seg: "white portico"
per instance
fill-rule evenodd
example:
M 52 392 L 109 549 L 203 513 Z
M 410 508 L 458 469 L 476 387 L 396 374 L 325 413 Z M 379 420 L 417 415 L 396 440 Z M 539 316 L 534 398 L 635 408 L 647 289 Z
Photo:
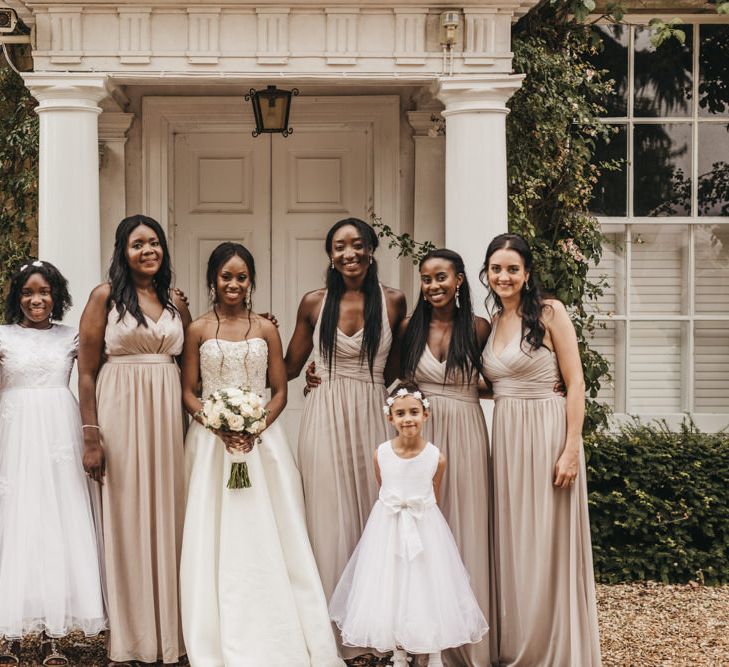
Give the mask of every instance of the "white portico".
M 32 29 L 33 71 L 22 74 L 37 101 L 41 121 L 39 255 L 57 264 L 69 279 L 75 304 L 68 320 L 77 321 L 90 289 L 104 277 L 118 220 L 139 211 L 158 219 L 167 231 L 178 285 L 189 294 L 194 315 L 205 309 L 204 266 L 210 251 L 221 240 L 238 240 L 249 246 L 256 257 L 258 278 L 255 307 L 277 313 L 284 341 L 290 336 L 300 295 L 322 284 L 324 233 L 335 220 L 352 215 L 368 219 L 372 211 L 394 230 L 462 252 L 474 287 L 488 240 L 506 229 L 507 207 L 505 125 L 506 103 L 522 81 L 511 73 L 510 31 L 512 22 L 534 4 L 533 0 L 384 4 L 331 2 L 248 3 L 204 0 L 191 4 L 162 0 L 119 3 L 96 0 L 74 3 L 57 0 L 5 0 Z M 252 137 L 253 113 L 243 94 L 270 84 L 299 90 L 289 118 L 294 134 Z M 379 256 L 383 281 L 413 293 L 413 268 L 382 247 Z M 440 15 L 444 10 L 455 11 L 460 21 L 451 51 L 444 54 Z M 446 135 L 438 131 L 438 113 L 445 119 Z

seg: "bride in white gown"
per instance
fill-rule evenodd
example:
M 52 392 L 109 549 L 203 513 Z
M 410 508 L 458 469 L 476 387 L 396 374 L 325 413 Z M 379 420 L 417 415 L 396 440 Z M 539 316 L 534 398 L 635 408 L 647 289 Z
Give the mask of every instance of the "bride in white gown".
M 213 433 L 194 420 L 185 441 L 188 484 L 180 575 L 182 626 L 190 663 L 194 667 L 344 667 L 337 651 L 327 611 L 326 602 L 307 534 L 301 480 L 281 426 L 275 421 L 286 403 L 286 376 L 279 333 L 270 322 L 250 312 L 250 295 L 256 282 L 253 256 L 240 244 L 223 243 L 214 250 L 208 262 L 207 282 L 215 296 L 213 310 L 191 324 L 186 333 L 183 370 L 183 395 L 186 407 L 192 415 L 202 407 L 197 388 L 202 379 L 202 396 L 232 386 L 247 387 L 263 396 L 267 378 L 271 389 L 267 426 L 258 445 L 247 437 Z M 252 487 L 243 489 L 226 488 L 232 461 L 226 450 L 251 448 L 246 458 Z

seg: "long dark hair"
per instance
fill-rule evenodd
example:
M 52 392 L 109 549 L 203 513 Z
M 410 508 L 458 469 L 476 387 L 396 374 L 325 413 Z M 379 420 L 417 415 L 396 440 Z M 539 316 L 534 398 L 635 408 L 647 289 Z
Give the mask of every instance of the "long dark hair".
M 363 343 L 359 359 L 367 361 L 371 377 L 374 382 L 373 367 L 381 336 L 383 318 L 381 294 L 379 284 L 377 262 L 373 258 L 365 277 L 363 285 L 364 298 L 364 320 Z M 326 278 L 327 297 L 323 306 L 320 329 L 320 351 L 322 358 L 328 365 L 330 376 L 336 353 L 336 339 L 341 297 L 345 290 L 345 283 L 339 271 L 329 265 Z M 373 254 L 378 246 L 378 235 L 368 223 L 356 218 L 346 218 L 335 223 L 327 233 L 325 244 L 327 255 L 331 257 L 334 235 L 341 228 L 347 226 L 355 227 L 363 241 L 366 250 Z
M 470 384 L 475 371 L 481 373 L 481 355 L 476 333 L 469 286 L 462 257 L 457 253 L 448 249 L 438 249 L 430 252 L 421 259 L 419 266 L 420 271 L 428 260 L 439 258 L 450 262 L 455 273 L 463 275 L 463 282 L 460 287 L 459 299 L 460 307 L 455 309 L 452 324 L 452 328 L 446 363 L 445 380 L 458 375 Z M 432 306 L 420 298 L 411 316 L 401 344 L 401 368 L 403 377 L 413 379 L 419 361 L 426 347 L 432 314 Z
M 66 279 L 54 265 L 46 261 L 42 262 L 29 257 L 11 277 L 8 292 L 5 303 L 5 321 L 9 324 L 13 323 L 18 324 L 24 321 L 24 316 L 21 305 L 22 290 L 28 280 L 34 273 L 38 273 L 47 281 L 51 288 L 51 296 L 53 303 L 51 319 L 60 322 L 72 304 L 72 300 L 68 290 L 68 283 Z
M 522 319 L 522 330 L 521 341 L 526 341 L 533 351 L 542 346 L 546 332 L 545 327 L 541 319 L 544 303 L 540 288 L 533 275 L 533 256 L 530 248 L 526 240 L 518 234 L 507 233 L 496 236 L 488 246 L 483 266 L 479 274 L 480 281 L 488 288 L 487 307 L 489 299 L 493 299 L 497 313 L 503 312 L 503 305 L 498 295 L 492 291 L 488 283 L 488 269 L 491 256 L 499 250 L 509 249 L 518 253 L 523 260 L 525 271 L 529 273 L 529 277 L 522 288 L 519 312 Z
M 153 283 L 156 294 L 163 308 L 169 310 L 174 316 L 177 310 L 170 296 L 170 289 L 172 282 L 172 272 L 169 252 L 166 237 L 163 229 L 157 221 L 140 213 L 126 218 L 121 221 L 116 229 L 114 249 L 108 275 L 111 286 L 110 301 L 113 302 L 118 313 L 118 322 L 122 319 L 127 311 L 136 319 L 139 325 L 148 326 L 143 312 L 138 302 L 137 293 L 132 278 L 126 255 L 128 239 L 134 229 L 143 225 L 153 230 L 159 241 L 163 254 L 160 267 L 153 279 Z
M 216 317 L 217 323 L 215 339 L 222 354 L 218 337 L 221 322 L 215 306 L 217 302 L 217 277 L 220 270 L 232 257 L 238 256 L 247 264 L 251 286 L 251 293 L 255 290 L 256 282 L 256 275 L 254 258 L 248 249 L 241 244 L 232 242 L 222 242 L 211 253 L 208 260 L 206 274 L 206 282 L 213 305 L 213 311 Z M 247 339 L 252 325 L 250 308 L 247 311 L 248 327 L 243 338 Z M 247 359 L 248 349 L 244 361 L 245 366 Z M 221 368 L 223 362 L 221 357 Z

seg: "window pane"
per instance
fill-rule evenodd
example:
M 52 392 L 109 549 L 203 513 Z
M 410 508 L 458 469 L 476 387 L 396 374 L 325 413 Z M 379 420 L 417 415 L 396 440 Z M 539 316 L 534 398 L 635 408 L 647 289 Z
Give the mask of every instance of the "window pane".
M 700 25 L 699 82 L 699 115 L 724 114 L 729 114 L 729 25 Z
M 609 170 L 603 167 L 593 190 L 593 198 L 590 205 L 590 209 L 595 215 L 612 216 L 625 216 L 627 212 L 627 127 L 618 125 L 617 131 L 610 139 L 609 143 L 601 140 L 597 142 L 593 163 L 599 167 L 601 163 L 616 160 L 622 160 L 622 166 L 617 170 Z
M 599 401 L 605 403 L 613 410 L 619 412 L 625 412 L 624 399 L 624 391 L 625 381 L 624 374 L 625 336 L 625 323 L 621 321 L 603 321 L 598 323 L 590 338 L 590 346 L 604 357 L 608 362 L 610 367 L 611 381 L 603 380 L 598 396 Z
M 587 305 L 587 310 L 595 314 L 608 315 L 625 314 L 625 232 L 623 227 L 618 231 L 604 232 L 604 239 L 602 245 L 602 256 L 599 265 L 589 267 L 588 278 L 595 283 L 605 281 L 606 284 L 602 287 L 603 294 Z
M 690 215 L 691 205 L 691 125 L 688 123 L 674 124 L 642 124 L 634 126 L 634 216 L 663 216 Z
M 610 96 L 602 103 L 606 108 L 606 116 L 615 117 L 627 117 L 628 61 L 629 27 L 621 25 L 594 25 L 593 29 L 603 44 L 601 51 L 590 58 L 596 69 L 609 71 L 608 77 L 615 81 L 615 94 Z
M 631 232 L 630 302 L 632 315 L 663 314 L 686 314 L 688 298 L 687 292 L 688 260 L 688 234 L 687 227 L 683 225 L 642 225 L 632 227 Z
M 729 216 L 729 125 L 722 123 L 700 123 L 698 130 L 699 143 L 698 160 L 698 210 L 700 215 Z
M 665 41 L 657 50 L 650 42 L 651 29 L 636 27 L 635 32 L 634 72 L 635 86 L 634 116 L 686 116 L 691 114 L 692 76 L 692 25 L 687 25 L 683 27 L 686 37 L 685 45 L 681 45 L 676 38 Z
M 724 315 L 729 314 L 729 224 L 725 225 L 717 225 L 695 226 L 694 231 L 695 263 L 695 311 L 699 314 L 717 314 Z M 729 330 L 729 321 L 727 325 Z
M 694 371 L 695 375 L 694 386 L 694 409 L 698 412 L 727 412 L 729 408 L 729 322 L 713 322 L 697 321 L 695 325 Z
M 630 394 L 629 412 L 677 413 L 682 412 L 683 404 L 681 391 L 682 365 L 682 325 L 678 322 L 633 322 L 631 326 L 629 352 Z

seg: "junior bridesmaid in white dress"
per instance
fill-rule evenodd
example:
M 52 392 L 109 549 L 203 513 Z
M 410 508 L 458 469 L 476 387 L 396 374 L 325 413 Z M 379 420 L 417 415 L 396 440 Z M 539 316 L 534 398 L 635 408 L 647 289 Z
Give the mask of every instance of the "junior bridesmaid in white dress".
M 5 312 L 7 325 L 0 327 L 0 636 L 8 639 L 0 648 L 1 664 L 18 664 L 21 636 L 40 631 L 43 665 L 68 665 L 55 640 L 76 629 L 95 636 L 106 627 L 94 511 L 89 486 L 82 467 L 83 446 L 79 407 L 67 384 L 78 350 L 78 330 L 59 323 L 70 303 L 66 280 L 49 262 L 30 261 L 12 276 Z
M 186 461 L 188 484 L 180 579 L 183 632 L 190 662 L 195 667 L 342 667 L 327 612 L 326 602 L 307 534 L 301 480 L 282 428 L 275 421 L 286 404 L 286 374 L 279 335 L 273 323 L 250 312 L 250 297 L 256 282 L 253 256 L 240 244 L 223 243 L 214 250 L 208 262 L 207 280 L 214 298 L 213 310 L 189 325 L 184 344 L 183 396 L 187 410 L 194 415 L 203 407 L 196 389 L 201 378 L 203 396 L 228 387 L 246 387 L 263 396 L 267 378 L 273 395 L 268 403 L 267 427 L 257 445 L 250 436 L 208 431 L 199 422 L 193 422 L 186 438 Z M 251 488 L 227 489 L 231 465 L 230 453 L 238 449 L 249 452 L 246 458 Z
M 394 650 L 393 666 L 408 667 L 407 653 L 429 655 L 428 667 L 442 667 L 441 650 L 479 642 L 488 631 L 487 623 L 470 586 L 468 576 L 449 528 L 437 505 L 440 487 L 446 467 L 445 458 L 435 446 L 422 438 L 421 431 L 428 414 L 428 402 L 414 384 L 400 384 L 388 400 L 385 409 L 399 435 L 377 447 L 374 459 L 376 477 L 381 486 L 378 499 L 371 513 L 361 539 L 344 571 L 330 602 L 330 615 L 340 628 L 343 644 L 351 646 L 371 646 L 382 652 Z

